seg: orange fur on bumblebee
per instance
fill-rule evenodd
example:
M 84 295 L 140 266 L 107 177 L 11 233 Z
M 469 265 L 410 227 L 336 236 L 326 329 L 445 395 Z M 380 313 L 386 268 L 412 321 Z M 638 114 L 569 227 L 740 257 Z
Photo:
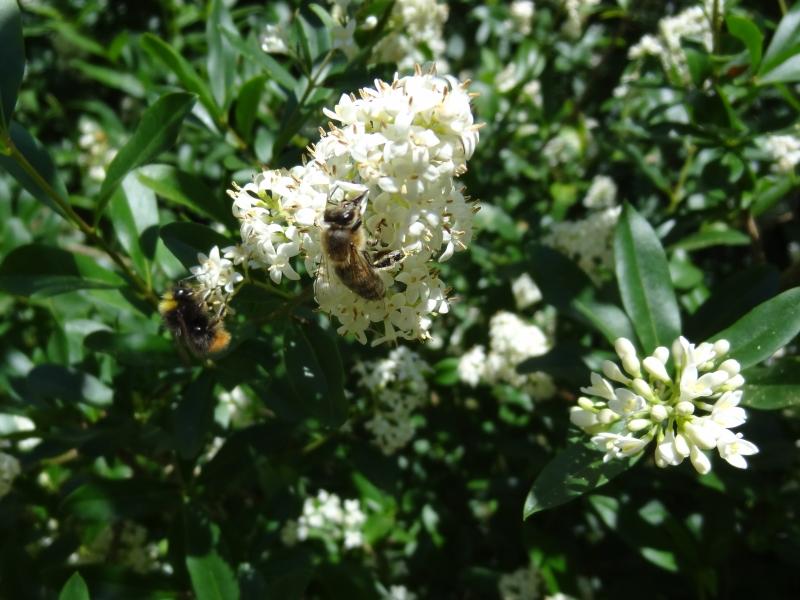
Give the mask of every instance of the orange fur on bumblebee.
M 230 335 L 224 326 L 222 314 L 214 315 L 206 304 L 192 287 L 179 284 L 165 294 L 159 304 L 159 311 L 168 329 L 196 356 L 201 357 L 220 352 L 227 348 L 230 341 Z

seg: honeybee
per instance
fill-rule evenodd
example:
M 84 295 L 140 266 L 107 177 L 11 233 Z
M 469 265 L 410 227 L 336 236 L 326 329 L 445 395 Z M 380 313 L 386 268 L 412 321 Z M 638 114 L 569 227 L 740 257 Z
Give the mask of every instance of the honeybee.
M 200 298 L 198 292 L 191 287 L 183 284 L 179 284 L 163 296 L 158 308 L 161 315 L 167 327 L 195 356 L 202 357 L 220 352 L 227 348 L 231 338 L 224 326 L 222 312 L 213 315 L 205 302 Z
M 366 300 L 378 300 L 384 297 L 386 292 L 384 284 L 376 269 L 388 268 L 397 262 L 404 254 L 400 251 L 394 251 L 383 254 L 377 261 L 372 259 L 366 249 L 367 241 L 362 222 L 362 207 L 368 192 L 364 192 L 355 199 L 342 202 L 325 210 L 323 217 L 324 225 L 321 238 L 323 254 L 342 283 L 348 288 Z

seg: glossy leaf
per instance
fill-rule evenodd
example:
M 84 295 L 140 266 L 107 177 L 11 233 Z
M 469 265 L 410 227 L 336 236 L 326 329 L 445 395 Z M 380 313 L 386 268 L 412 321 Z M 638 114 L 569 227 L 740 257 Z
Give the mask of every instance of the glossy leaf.
M 146 278 L 150 270 L 149 265 L 154 256 L 158 230 L 158 209 L 155 194 L 138 180 L 135 173 L 129 173 L 123 181 L 120 189 L 113 195 L 108 207 L 108 215 L 120 243 L 130 256 L 139 274 Z
M 26 389 L 29 399 L 43 401 L 57 398 L 68 403 L 76 403 L 83 402 L 97 406 L 107 406 L 112 403 L 114 394 L 111 388 L 92 374 L 83 372 L 57 364 L 40 364 L 30 371 L 26 379 Z
M 800 50 L 800 4 L 794 3 L 792 7 L 782 18 L 775 32 L 765 53 L 758 73 L 760 81 L 765 82 L 767 76 L 774 76 L 774 71 L 784 65 L 786 61 L 797 59 L 797 55 Z
M 126 283 L 121 277 L 99 265 L 95 258 L 39 244 L 30 244 L 16 249 L 6 256 L 0 268 L 0 289 L 8 293 L 23 296 L 50 296 L 80 289 L 103 289 L 123 287 Z
M 151 161 L 174 144 L 182 125 L 184 119 L 190 111 L 196 99 L 194 95 L 181 92 L 164 94 L 144 112 L 138 126 L 129 140 L 119 151 L 109 166 L 100 193 L 101 198 L 98 211 L 102 211 L 110 197 L 124 177 L 132 170 Z
M 175 427 L 175 442 L 179 455 L 184 459 L 192 459 L 202 450 L 214 423 L 214 411 L 217 400 L 214 394 L 214 381 L 209 373 L 204 373 L 186 387 L 182 394 L 174 415 Z
M 343 388 L 343 371 L 336 344 L 325 332 L 314 327 L 303 328 L 291 324 L 286 330 L 284 342 L 283 355 L 290 386 L 305 413 L 318 419 L 329 427 L 335 427 L 343 423 L 347 415 L 347 404 Z
M 59 595 L 58 600 L 90 600 L 89 589 L 80 574 L 76 571 L 66 582 Z
M 754 308 L 730 327 L 713 336 L 711 340 L 726 339 L 731 343 L 730 356 L 740 362 L 743 368 L 759 363 L 793 340 L 800 330 L 800 286 L 786 291 Z
M 640 459 L 641 454 L 625 459 L 615 459 L 604 463 L 602 452 L 592 446 L 582 436 L 576 436 L 569 444 L 566 449 L 557 454 L 541 471 L 532 486 L 526 499 L 523 512 L 523 520 L 538 512 L 558 506 L 596 489 L 633 466 Z
M 238 32 L 223 28 L 222 33 L 239 53 L 254 62 L 275 82 L 287 90 L 291 90 L 296 86 L 297 82 L 290 72 L 271 56 L 263 51 L 254 40 L 245 40 L 240 36 Z
M 672 285 L 666 256 L 656 233 L 647 221 L 630 205 L 625 205 L 614 235 L 614 248 L 617 278 L 623 303 L 645 353 L 649 354 L 658 346 L 668 346 L 681 334 L 681 323 L 679 309 Z
M 725 19 L 730 34 L 743 42 L 749 53 L 751 69 L 757 70 L 761 61 L 762 56 L 763 36 L 760 29 L 751 19 L 733 14 L 728 14 Z
M 11 122 L 24 72 L 25 62 L 25 51 L 24 47 L 21 17 L 17 0 L 0 0 L 0 48 L 2 48 L 2 67 L 0 67 L 0 131 L 7 128 L 7 124 Z
M 38 173 L 54 193 L 66 202 L 68 197 L 67 191 L 58 174 L 54 163 L 50 155 L 37 139 L 32 136 L 18 123 L 12 122 L 9 130 L 11 141 L 24 158 Z M 0 152 L 0 168 L 12 175 L 22 187 L 38 200 L 45 204 L 58 213 L 65 217 L 64 212 L 55 202 L 48 191 L 34 178 L 12 157 Z
M 737 230 L 729 228 L 726 226 L 718 227 L 710 227 L 685 237 L 670 246 L 670 250 L 676 250 L 680 249 L 691 251 L 716 246 L 741 246 L 750 244 L 750 238 L 745 234 Z
M 126 94 L 135 98 L 145 98 L 145 90 L 144 86 L 140 80 L 130 73 L 120 72 L 119 70 L 100 66 L 80 60 L 76 59 L 70 62 L 70 66 L 80 72 L 86 77 L 111 88 L 116 89 Z
M 237 100 L 234 114 L 237 131 L 247 139 L 252 139 L 252 130 L 257 114 L 258 106 L 268 78 L 264 75 L 259 75 L 244 83 L 241 87 Z
M 755 266 L 736 272 L 713 288 L 710 296 L 687 321 L 684 330 L 689 340 L 702 340 L 731 325 L 740 317 L 759 304 L 776 295 L 779 290 L 779 274 L 774 268 L 767 266 Z
M 236 30 L 229 11 L 224 0 L 212 0 L 210 3 L 209 12 L 206 24 L 206 37 L 208 41 L 208 52 L 207 65 L 209 81 L 213 95 L 217 105 L 223 107 L 227 106 L 230 97 L 234 90 L 234 83 L 236 60 L 237 56 L 227 37 L 223 35 L 221 29 Z
M 176 222 L 161 227 L 159 234 L 162 240 L 167 247 L 186 269 L 197 265 L 197 257 L 198 253 L 208 254 L 214 246 L 218 246 L 220 250 L 233 244 L 229 239 L 210 228 L 196 223 Z
M 136 174 L 138 180 L 161 197 L 175 204 L 186 207 L 200 215 L 218 222 L 227 223 L 232 221 L 231 204 L 227 196 L 215 193 L 196 175 L 188 173 L 170 165 L 160 164 L 151 164 L 139 169 Z
M 627 316 L 618 306 L 596 299 L 597 292 L 588 276 L 571 260 L 556 250 L 545 246 L 535 246 L 531 252 L 530 270 L 542 292 L 544 301 L 569 314 L 597 330 L 612 344 L 619 337 L 633 338 L 634 334 L 632 326 Z
M 147 33 L 142 36 L 141 45 L 145 51 L 172 71 L 187 91 L 196 94 L 201 104 L 216 121 L 220 122 L 222 115 L 206 83 L 198 74 L 192 65 L 171 46 L 156 35 Z
M 238 600 L 240 596 L 239 586 L 232 568 L 228 564 L 218 553 L 219 537 L 219 529 L 204 517 L 190 509 L 185 521 L 186 537 L 186 565 L 191 581 L 196 600 Z
M 775 363 L 768 366 L 754 366 L 744 371 L 745 384 L 742 389 L 743 393 L 742 404 L 751 408 L 763 410 L 777 410 L 785 408 L 800 406 L 800 359 L 795 356 L 778 359 Z

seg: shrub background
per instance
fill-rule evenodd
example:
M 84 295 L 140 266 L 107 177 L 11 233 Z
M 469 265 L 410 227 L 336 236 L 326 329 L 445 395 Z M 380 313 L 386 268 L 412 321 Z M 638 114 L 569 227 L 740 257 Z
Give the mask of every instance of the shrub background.
M 53 597 L 77 570 L 94 597 L 376 597 L 531 598 L 562 593 L 577 597 L 698 597 L 791 596 L 798 564 L 797 357 L 793 342 L 781 359 L 748 374 L 751 417 L 743 431 L 761 448 L 745 472 L 715 460 L 712 473 L 698 477 L 689 465 L 660 471 L 647 454 L 640 464 L 584 497 L 521 521 L 530 484 L 567 443 L 570 408 L 592 369 L 611 354 L 608 336 L 574 304 L 586 292 L 598 303 L 620 304 L 608 230 L 577 229 L 589 251 L 612 261 L 591 271 L 594 284 L 545 245 L 559 223 L 579 221 L 597 211 L 582 202 L 597 175 L 614 179 L 617 202 L 629 202 L 652 224 L 665 247 L 687 337 L 698 342 L 734 323 L 750 309 L 799 283 L 796 156 L 771 150 L 769 135 L 797 136 L 799 10 L 780 3 L 731 2 L 720 12 L 710 49 L 689 39 L 681 46 L 685 68 L 665 68 L 658 56 L 631 60 L 627 52 L 666 17 L 694 3 L 537 2 L 528 27 L 502 2 L 451 2 L 443 37 L 414 40 L 423 59 L 442 49 L 451 74 L 473 78 L 475 117 L 486 125 L 462 183 L 483 204 L 473 245 L 441 268 L 458 302 L 434 324 L 434 343 L 405 344 L 426 362 L 412 441 L 393 455 L 382 452 L 365 426 L 385 392 L 362 383 L 393 350 L 340 339 L 314 308 L 307 279 L 275 288 L 248 284 L 233 302 L 232 349 L 211 363 L 182 360 L 155 312 L 156 297 L 186 275 L 200 253 L 239 238 L 226 190 L 261 168 L 296 165 L 340 94 L 392 77 L 398 65 L 384 62 L 372 48 L 397 26 L 391 3 L 379 0 L 351 6 L 357 44 L 335 49 L 338 29 L 329 7 L 304 3 L 78 2 L 23 3 L 25 75 L 15 108 L 6 91 L 21 56 L 14 44 L 15 2 L 1 2 L 3 21 L 3 147 L 21 150 L 40 177 L 22 169 L 13 152 L 0 157 L 0 387 L 2 450 L 20 462 L 0 503 L 0 595 L 11 598 Z M 476 344 L 489 345 L 489 319 L 502 310 L 542 325 L 557 358 L 534 365 L 554 378 L 556 394 L 543 400 L 502 378 L 472 387 L 459 379 L 458 358 Z M 321 489 L 359 503 L 361 543 L 347 549 L 337 532 L 289 545 L 287 530 Z M 107 169 L 113 153 L 134 137 L 150 109 L 152 151 L 125 173 Z M 521 310 L 516 304 L 510 282 L 531 273 L 545 299 Z M 280 24 L 291 53 L 264 53 L 259 42 L 267 24 Z M 786 36 L 769 52 L 783 14 Z M 795 333 L 794 322 L 776 319 L 773 328 Z M 523 591 L 513 596 L 509 576 L 515 573 Z M 302 375 L 308 367 L 320 376 L 310 386 Z M 81 594 L 76 578 L 63 593 Z

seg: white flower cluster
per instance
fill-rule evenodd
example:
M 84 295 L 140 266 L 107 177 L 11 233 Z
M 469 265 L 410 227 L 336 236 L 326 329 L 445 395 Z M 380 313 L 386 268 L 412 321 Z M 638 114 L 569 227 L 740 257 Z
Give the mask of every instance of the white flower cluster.
M 223 391 L 218 394 L 217 399 L 217 404 L 215 408 L 215 421 L 223 427 L 243 428 L 249 425 L 253 422 L 253 404 L 252 399 L 242 386 L 236 386 L 229 391 Z
M 80 165 L 88 169 L 87 173 L 89 178 L 97 182 L 101 182 L 105 179 L 107 166 L 111 163 L 117 152 L 109 143 L 108 135 L 95 120 L 82 117 L 79 121 L 78 127 L 81 135 L 78 140 L 78 145 L 83 152 L 78 159 Z
M 513 313 L 500 311 L 490 319 L 490 340 L 488 356 L 483 345 L 474 346 L 460 358 L 457 369 L 460 380 L 473 388 L 482 381 L 488 384 L 504 383 L 509 384 L 528 394 L 534 399 L 547 399 L 555 393 L 555 386 L 549 375 L 539 372 L 521 374 L 516 371 L 516 366 L 528 358 L 545 354 L 550 348 L 550 343 L 545 333 L 538 325 L 527 323 Z
M 639 454 L 652 440 L 656 441 L 655 462 L 660 467 L 679 464 L 688 456 L 697 472 L 704 474 L 710 471 L 712 463 L 704 451 L 716 448 L 722 458 L 735 467 L 746 468 L 745 456 L 757 453 L 758 447 L 730 430 L 743 424 L 747 416 L 745 410 L 738 406 L 742 397 L 741 387 L 744 382 L 738 362 L 733 359 L 721 360 L 730 348 L 726 340 L 694 346 L 681 336 L 672 345 L 674 379 L 667 370 L 670 352 L 666 347 L 657 347 L 652 355 L 640 360 L 632 343 L 623 337 L 614 344 L 623 368 L 610 361 L 603 363 L 603 377 L 593 372 L 590 387 L 580 389 L 587 395 L 579 398 L 578 405 L 571 409 L 570 418 L 573 423 L 592 436 L 592 442 L 605 453 L 604 461 Z M 615 388 L 612 381 L 622 385 Z
M 613 234 L 621 212 L 621 206 L 616 205 L 616 186 L 612 180 L 605 176 L 595 176 L 583 203 L 590 210 L 585 218 L 573 221 L 565 221 L 551 224 L 549 233 L 542 238 L 543 243 L 556 249 L 568 256 L 581 267 L 595 283 L 599 283 L 613 268 Z
M 241 245 L 227 250 L 225 256 L 252 269 L 265 268 L 276 284 L 283 278 L 300 279 L 292 260 L 303 259 L 307 273 L 316 274 L 316 296 L 322 310 L 339 319 L 339 334 L 354 334 L 361 343 L 367 342 L 366 330 L 374 324 L 383 323 L 383 333 L 373 344 L 403 339 L 426 339 L 433 315 L 449 311 L 445 287 L 435 268 L 436 261 L 444 261 L 471 241 L 475 205 L 465 197 L 454 179 L 466 170 L 466 160 L 473 154 L 479 135 L 471 113 L 469 93 L 456 80 L 418 72 L 413 76 L 397 78 L 390 84 L 376 79 L 374 88 L 361 89 L 359 96 L 343 95 L 334 109 L 324 113 L 336 122 L 311 150 L 308 163 L 288 170 L 269 170 L 256 175 L 253 182 L 231 191 L 234 216 L 240 221 Z M 388 292 L 379 300 L 365 300 L 342 283 L 322 255 L 321 240 L 324 212 L 328 206 L 367 191 L 368 198 L 362 226 L 374 253 L 398 252 L 407 257 L 392 267 L 378 272 Z
M 772 157 L 774 161 L 773 170 L 781 174 L 792 174 L 800 160 L 800 138 L 792 135 L 770 135 L 763 140 L 763 147 Z
M 387 62 L 397 65 L 398 70 L 405 71 L 413 69 L 416 64 L 427 63 L 432 57 L 438 71 L 446 74 L 450 69 L 444 57 L 446 46 L 443 36 L 443 30 L 449 11 L 447 4 L 431 0 L 402 0 L 394 3 L 387 27 L 387 33 L 375 47 L 373 51 L 373 59 L 379 62 Z
M 511 3 L 509 11 L 512 21 L 512 29 L 522 35 L 528 35 L 532 30 L 532 22 L 535 11 L 535 3 L 531 0 L 516 0 Z
M 580 134 L 573 128 L 565 127 L 560 129 L 558 133 L 546 143 L 542 150 L 543 155 L 547 161 L 549 166 L 553 168 L 563 165 L 573 164 L 580 159 L 583 152 L 583 145 Z
M 685 52 L 682 46 L 682 39 L 689 39 L 702 43 L 706 50 L 712 51 L 713 33 L 712 20 L 715 0 L 706 0 L 704 6 L 695 6 L 688 8 L 674 16 L 662 18 L 659 22 L 659 32 L 657 36 L 649 34 L 642 37 L 640 41 L 629 49 L 628 56 L 630 60 L 637 60 L 647 56 L 655 56 L 660 60 L 665 73 L 677 83 L 685 84 L 691 81 Z M 719 20 L 724 16 L 725 0 L 716 0 L 718 2 Z
M 535 600 L 540 597 L 539 589 L 540 579 L 538 571 L 532 564 L 531 566 L 523 567 L 513 572 L 501 575 L 498 581 L 498 594 L 502 600 Z
M 207 256 L 201 252 L 197 254 L 198 265 L 191 268 L 190 270 L 196 281 L 196 288 L 201 291 L 204 300 L 209 307 L 225 307 L 233 293 L 236 285 L 243 280 L 243 276 L 234 269 L 234 262 L 227 258 L 220 257 L 220 248 L 214 246 Z M 223 249 L 226 257 L 236 258 L 237 247 Z
M 583 29 L 583 25 L 587 15 L 595 6 L 599 4 L 601 0 L 561 0 L 567 12 L 568 19 L 564 26 L 565 33 L 574 38 L 579 37 Z
M 417 595 L 409 590 L 404 585 L 393 585 L 388 589 L 384 588 L 380 590 L 381 598 L 384 600 L 416 600 Z
M 366 390 L 374 402 L 375 415 L 366 423 L 367 430 L 371 432 L 377 445 L 388 455 L 404 447 L 413 437 L 417 428 L 412 418 L 414 411 L 426 403 L 428 399 L 429 389 L 424 375 L 432 370 L 419 355 L 405 347 L 401 346 L 391 351 L 387 358 L 356 365 L 355 370 L 360 374 L 359 385 Z
M 538 303 L 542 298 L 542 294 L 539 288 L 528 273 L 524 273 L 512 281 L 511 287 L 517 309 L 522 310 Z
M 356 499 L 349 499 L 342 501 L 339 496 L 321 489 L 315 498 L 307 498 L 304 503 L 302 515 L 295 521 L 288 521 L 282 531 L 282 539 L 285 544 L 290 545 L 309 539 L 318 539 L 333 547 L 341 545 L 346 549 L 358 548 L 364 545 L 362 529 L 367 517 L 362 511 L 360 501 Z
M 0 498 L 1 498 L 8 494 L 12 487 L 14 481 L 21 471 L 19 462 L 14 456 L 0 451 Z
M 172 567 L 161 560 L 162 554 L 157 543 L 147 543 L 147 529 L 139 524 L 129 521 L 124 521 L 119 524 L 106 526 L 87 544 L 82 546 L 67 558 L 70 565 L 81 565 L 105 563 L 110 561 L 140 574 L 156 571 L 160 571 L 170 575 Z

